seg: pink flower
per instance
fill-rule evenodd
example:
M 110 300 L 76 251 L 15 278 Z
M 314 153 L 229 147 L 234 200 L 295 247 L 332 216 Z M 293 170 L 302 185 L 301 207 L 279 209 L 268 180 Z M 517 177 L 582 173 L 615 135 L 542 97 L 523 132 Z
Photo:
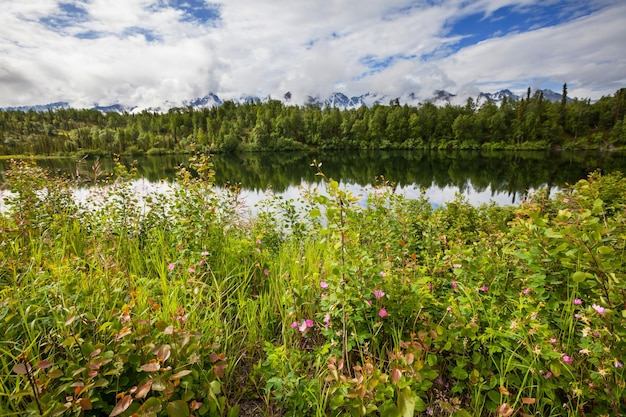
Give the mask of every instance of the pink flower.
M 592 307 L 599 315 L 603 315 L 606 313 L 606 309 L 605 308 L 600 306 L 596 304 L 593 304 Z
M 370 306 L 372 306 L 372 301 L 370 300 L 366 300 L 367 304 Z
M 552 372 L 550 371 L 549 371 L 544 375 L 544 379 L 548 379 L 552 376 Z
M 572 363 L 572 359 L 568 356 L 566 355 L 562 355 L 562 359 L 566 364 L 570 364 Z
M 482 286 L 480 289 L 480 291 L 486 292 L 488 291 L 488 287 L 486 286 Z
M 454 266 L 452 267 L 457 268 L 461 268 L 462 266 L 462 265 L 457 263 L 452 265 Z
M 557 339 L 555 338 L 551 338 L 550 340 L 552 344 L 556 344 L 557 343 Z
M 178 246 L 177 249 L 178 251 L 182 251 L 183 247 L 182 249 L 182 246 Z
M 620 361 L 616 360 L 615 360 L 614 364 L 616 368 L 622 368 L 623 366 L 623 365 Z
M 377 300 L 380 299 L 385 296 L 385 292 L 377 289 L 373 291 L 374 295 Z
M 379 273 L 381 277 L 386 277 L 387 273 L 384 271 L 382 271 Z
M 189 267 L 188 269 L 188 273 L 195 273 L 195 269 L 193 267 Z
M 268 276 L 269 274 L 269 270 L 268 268 L 264 268 L 263 272 L 265 276 Z
M 297 321 L 295 321 L 291 323 L 290 327 L 293 329 L 298 328 L 299 324 Z
M 528 295 L 529 294 L 531 290 L 528 288 L 527 288 L 523 291 L 524 295 Z
M 451 312 L 452 310 L 452 306 L 447 306 L 446 310 L 447 312 Z
M 171 272 L 172 271 L 175 269 L 175 265 L 174 263 L 170 263 L 168 266 L 168 268 Z
M 326 313 L 325 317 L 324 318 L 325 328 L 328 329 L 331 325 L 331 317 L 330 313 Z
M 259 245 L 261 245 L 262 242 L 261 239 L 257 238 L 256 240 L 256 244 Z
M 205 256 L 209 255 L 209 252 L 207 251 L 203 251 L 199 254 L 201 254 L 201 256 Z
M 321 288 L 325 289 L 329 287 L 329 284 L 325 281 L 321 281 L 319 285 L 320 285 Z
M 378 315 L 382 318 L 386 317 L 387 315 L 388 317 L 388 314 L 385 308 L 381 308 L 378 313 Z
M 458 285 L 457 283 L 453 281 L 451 285 L 453 289 L 455 289 L 459 286 Z
M 311 319 L 306 319 L 308 320 L 303 320 L 303 321 L 299 326 L 299 331 L 303 333 L 307 331 L 309 329 L 307 328 L 313 327 L 314 323 Z M 296 327 L 298 325 L 297 321 L 296 323 Z
M 577 298 L 573 300 L 573 304 L 576 305 L 580 305 L 582 304 L 582 300 Z

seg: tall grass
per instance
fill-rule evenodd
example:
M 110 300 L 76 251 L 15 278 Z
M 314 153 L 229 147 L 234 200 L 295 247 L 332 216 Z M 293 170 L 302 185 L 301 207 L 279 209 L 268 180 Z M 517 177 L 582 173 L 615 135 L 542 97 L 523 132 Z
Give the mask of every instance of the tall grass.
M 327 185 L 324 193 L 305 193 L 299 202 L 269 199 L 254 219 L 241 218 L 238 191 L 216 192 L 210 158 L 198 156 L 180 171 L 174 191 L 139 199 L 132 191 L 133 168 L 117 164 L 115 180 L 100 185 L 101 203 L 85 208 L 72 199 L 72 182 L 50 176 L 31 162 L 15 162 L 8 171 L 11 210 L 0 218 L 0 324 L 0 415 L 165 415 L 169 416 L 304 415 L 459 416 L 514 415 L 593 416 L 625 414 L 626 291 L 624 277 L 626 181 L 618 174 L 601 177 L 595 174 L 552 199 L 534 198 L 517 207 L 471 206 L 461 197 L 435 210 L 424 197 L 411 201 L 395 194 L 391 185 L 383 182 L 371 190 L 365 206 L 315 166 Z

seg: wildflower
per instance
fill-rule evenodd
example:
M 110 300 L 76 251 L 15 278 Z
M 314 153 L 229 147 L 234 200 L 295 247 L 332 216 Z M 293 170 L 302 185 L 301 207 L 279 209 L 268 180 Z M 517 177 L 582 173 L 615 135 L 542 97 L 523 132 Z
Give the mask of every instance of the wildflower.
M 385 308 L 381 308 L 378 313 L 378 315 L 382 318 L 386 317 L 387 315 L 388 317 L 388 314 Z
M 596 304 L 593 304 L 592 307 L 599 315 L 603 315 L 606 313 L 606 309 L 605 308 L 600 306 Z
M 452 306 L 447 306 L 446 310 L 448 311 L 446 312 L 451 312 L 452 310 Z
M 582 300 L 577 298 L 573 300 L 573 304 L 576 305 L 580 305 L 582 304 Z
M 302 324 L 299 325 L 299 331 L 303 333 L 307 331 L 307 326 L 306 321 L 303 321 Z
M 308 328 L 313 327 L 314 323 L 313 320 L 309 319 L 307 319 L 306 321 L 305 319 L 305 323 L 307 327 Z
M 527 288 L 523 291 L 524 295 L 528 295 L 530 292 L 531 291 L 530 288 Z
M 291 323 L 290 327 L 293 329 L 298 328 L 299 324 L 297 321 L 295 321 Z
M 551 338 L 550 341 L 552 344 L 556 344 L 557 343 L 557 339 L 555 338 Z
M 194 268 L 193 267 L 189 267 L 188 269 L 188 273 L 194 273 L 196 272 Z
M 324 318 L 325 328 L 328 329 L 331 325 L 331 318 L 330 313 L 326 313 L 325 317 Z
M 256 244 L 259 245 L 263 244 L 262 243 L 261 239 L 259 238 L 256 239 Z
M 549 370 L 546 374 L 545 372 L 544 379 L 548 379 L 552 376 L 552 372 L 550 371 Z
M 382 271 L 379 273 L 382 278 L 383 276 L 383 278 L 387 276 L 387 273 L 384 271 Z
M 170 263 L 168 266 L 168 268 L 171 272 L 172 271 L 175 269 L 175 265 L 174 263 Z
M 207 251 L 202 251 L 201 254 L 201 256 L 208 256 L 209 254 L 209 252 Z
M 488 291 L 488 287 L 486 286 L 482 286 L 480 289 L 480 291 L 486 292 Z
M 377 300 L 380 299 L 385 296 L 385 292 L 377 289 L 373 291 L 374 295 Z
M 329 287 L 329 284 L 325 281 L 321 281 L 319 285 L 320 285 L 321 288 L 325 289 Z
M 370 300 L 366 300 L 367 304 L 370 306 L 372 306 L 372 301 Z
M 587 355 L 591 352 L 588 349 L 584 348 L 584 349 L 579 350 L 580 355 L 581 354 Z
M 183 247 L 182 249 L 182 246 L 178 246 L 177 249 L 178 251 L 182 251 Z
M 268 268 L 264 268 L 263 272 L 265 276 L 268 276 L 269 274 L 269 270 Z
M 459 286 L 458 285 L 457 283 L 453 281 L 451 285 L 453 289 L 455 289 Z
M 562 354 L 562 359 L 566 364 L 570 364 L 572 363 L 572 359 L 568 356 L 564 354 L 563 356 Z
M 206 260 L 202 259 L 200 262 L 200 265 L 204 266 L 205 264 L 206 266 Z
M 619 361 L 616 359 L 614 363 L 615 367 L 618 368 L 622 368 L 623 366 L 623 364 Z
M 462 266 L 462 265 L 457 263 L 452 265 L 454 266 L 452 267 L 457 268 L 461 268 Z

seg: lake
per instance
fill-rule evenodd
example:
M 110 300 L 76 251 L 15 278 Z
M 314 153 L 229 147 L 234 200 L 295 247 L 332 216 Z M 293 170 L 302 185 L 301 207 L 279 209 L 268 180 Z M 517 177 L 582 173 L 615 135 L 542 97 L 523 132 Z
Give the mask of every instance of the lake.
M 320 181 L 315 169 L 309 165 L 314 160 L 323 163 L 322 168 L 325 174 L 357 193 L 371 186 L 382 176 L 396 185 L 396 190 L 410 197 L 419 195 L 422 188 L 433 205 L 439 205 L 454 198 L 456 192 L 466 196 L 471 203 L 477 204 L 493 201 L 500 204 L 518 204 L 528 192 L 547 187 L 554 191 L 585 177 L 595 169 L 606 173 L 617 171 L 626 172 L 626 159 L 623 154 L 612 152 L 499 152 L 487 153 L 467 151 L 336 151 L 332 152 L 308 153 L 297 152 L 269 153 L 220 154 L 213 157 L 217 185 L 240 184 L 247 205 L 252 206 L 264 198 L 268 191 L 292 199 L 299 195 L 301 186 L 311 186 Z M 188 156 L 182 155 L 125 157 L 121 160 L 128 165 L 135 159 L 142 186 L 149 189 L 151 184 L 174 180 L 178 165 L 187 163 Z M 59 175 L 71 175 L 86 179 L 92 177 L 94 160 L 87 159 L 78 161 L 68 158 L 38 160 L 37 164 Z M 101 158 L 99 162 L 102 172 L 113 172 L 113 159 Z M 0 177 L 6 169 L 9 161 L 0 161 Z

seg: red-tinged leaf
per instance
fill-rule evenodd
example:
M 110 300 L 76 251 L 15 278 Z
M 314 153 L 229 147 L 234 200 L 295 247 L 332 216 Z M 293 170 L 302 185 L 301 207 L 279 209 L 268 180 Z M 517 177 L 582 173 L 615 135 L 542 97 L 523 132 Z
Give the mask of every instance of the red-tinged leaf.
M 150 362 L 150 363 L 142 365 L 141 368 L 142 371 L 147 372 L 155 372 L 159 370 L 160 368 L 160 364 L 157 362 Z
M 92 410 L 92 403 L 90 399 L 88 398 L 82 398 L 78 401 L 78 405 L 84 410 Z
M 114 417 L 121 414 L 128 409 L 128 407 L 132 404 L 133 400 L 131 396 L 129 395 L 125 395 L 115 406 L 109 415 L 109 417 Z
M 535 398 L 525 397 L 522 398 L 522 403 L 532 405 L 530 404 L 535 404 L 536 400 Z
M 165 344 L 159 346 L 153 350 L 153 352 L 157 357 L 157 359 L 161 362 L 165 362 L 170 356 L 171 352 L 171 348 L 169 344 Z
M 190 370 L 183 370 L 174 374 L 169 378 L 172 380 L 179 379 L 192 373 L 192 371 Z
M 170 335 L 174 333 L 174 327 L 171 325 L 165 328 L 163 332 L 164 335 Z
M 135 397 L 136 399 L 140 399 L 145 397 L 149 392 L 151 388 L 153 382 L 154 381 L 150 379 L 144 383 L 139 385 L 136 392 Z
M 75 315 L 71 315 L 65 322 L 65 325 L 68 326 L 74 321 L 76 317 Z
M 214 372 L 217 377 L 224 378 L 225 374 L 225 369 L 227 368 L 227 364 L 223 363 L 220 364 L 215 366 L 214 368 Z
M 405 355 L 405 360 L 407 364 L 408 365 L 412 365 L 412 364 L 414 361 L 415 357 L 413 353 L 409 353 Z
M 512 415 L 514 411 L 514 410 L 509 404 L 505 403 L 499 406 L 496 411 L 503 417 L 508 417 Z
M 500 394 L 508 396 L 511 395 L 507 388 L 503 386 L 500 386 L 499 389 Z
M 52 362 L 45 360 L 41 360 L 43 361 L 39 361 L 36 366 L 40 369 L 46 369 L 52 367 L 54 364 Z
M 84 382 L 80 381 L 77 381 L 73 383 L 69 386 L 72 387 L 81 387 L 81 388 L 85 386 Z
M 20 375 L 26 375 L 31 369 L 31 368 L 30 364 L 21 363 L 17 363 L 19 364 L 14 365 L 13 370 L 14 373 Z
M 219 359 L 217 354 L 215 352 L 211 352 L 209 355 L 209 359 L 212 363 L 216 363 Z
M 203 403 L 201 402 L 195 401 L 197 400 L 192 400 L 190 404 L 190 407 L 192 411 L 198 410 L 198 409 L 202 407 Z
M 114 340 L 117 341 L 121 340 L 124 337 L 131 334 L 132 332 L 130 328 L 126 327 L 125 327 L 121 329 L 115 337 Z
M 90 353 L 90 358 L 92 358 L 100 354 L 101 353 L 101 349 L 96 349 Z
M 391 376 L 393 382 L 397 384 L 401 379 L 402 375 L 402 371 L 400 369 L 396 368 L 395 367 L 392 371 Z

